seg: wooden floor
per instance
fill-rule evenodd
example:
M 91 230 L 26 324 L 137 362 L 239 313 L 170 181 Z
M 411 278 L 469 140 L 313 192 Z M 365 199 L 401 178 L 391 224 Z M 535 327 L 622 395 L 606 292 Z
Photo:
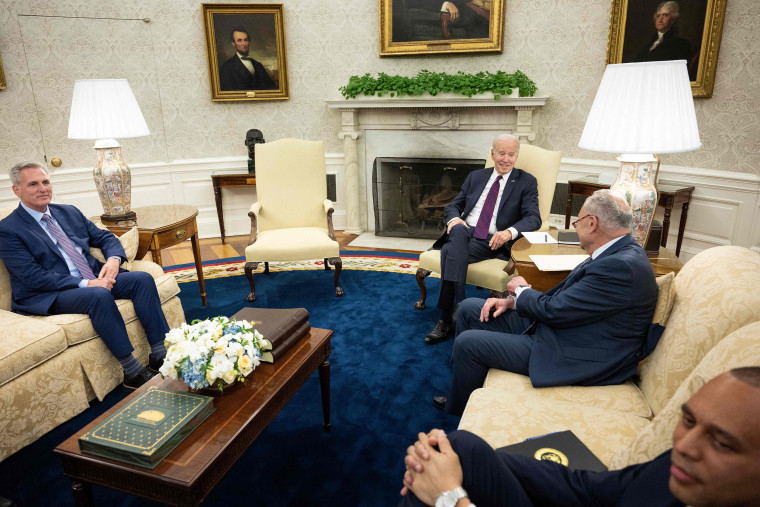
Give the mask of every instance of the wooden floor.
M 249 235 L 227 236 L 223 244 L 219 238 L 200 239 L 201 257 L 203 262 L 233 257 L 241 257 L 245 255 L 245 249 L 249 242 Z M 163 266 L 170 266 L 180 264 L 194 263 L 190 240 L 177 245 L 161 251 L 162 261 Z M 346 234 L 341 231 L 336 231 L 336 238 L 340 245 L 341 250 L 365 251 L 372 250 L 397 251 L 415 253 L 420 253 L 419 251 L 397 250 L 374 248 L 353 247 L 347 246 L 358 236 L 350 234 Z

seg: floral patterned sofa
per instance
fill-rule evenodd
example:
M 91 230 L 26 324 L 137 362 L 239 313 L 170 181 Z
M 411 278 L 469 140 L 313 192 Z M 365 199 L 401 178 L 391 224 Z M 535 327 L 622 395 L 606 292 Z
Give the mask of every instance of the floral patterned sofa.
M 472 393 L 458 427 L 479 435 L 496 448 L 548 433 L 570 429 L 610 468 L 619 468 L 651 459 L 671 447 L 671 434 L 680 415 L 680 407 L 705 382 L 718 374 L 735 367 L 760 364 L 760 254 L 744 247 L 722 246 L 703 251 L 690 260 L 670 283 L 660 280 L 660 295 L 655 320 L 667 326 L 655 350 L 640 366 L 637 378 L 619 386 L 533 388 L 526 376 L 491 369 L 482 388 Z
M 88 316 L 81 314 L 71 314 L 42 317 L 19 315 L 11 312 L 11 291 L 9 274 L 0 260 L 0 382 L 0 460 L 31 443 L 55 427 L 87 409 L 90 401 L 96 398 L 100 400 L 123 381 L 123 370 L 93 329 Z M 160 266 L 152 262 L 134 260 L 138 242 L 137 230 L 135 228 L 120 238 L 127 254 L 127 269 L 149 272 L 155 279 L 164 312 L 170 327 L 177 327 L 186 320 L 178 295 L 179 288 L 173 275 L 164 273 Z M 150 349 L 143 329 L 136 317 L 132 303 L 127 300 L 118 300 L 118 307 L 123 317 L 138 360 L 147 365 Z M 0 208 L 0 220 L 8 215 L 15 207 Z M 103 256 L 96 249 L 93 254 Z

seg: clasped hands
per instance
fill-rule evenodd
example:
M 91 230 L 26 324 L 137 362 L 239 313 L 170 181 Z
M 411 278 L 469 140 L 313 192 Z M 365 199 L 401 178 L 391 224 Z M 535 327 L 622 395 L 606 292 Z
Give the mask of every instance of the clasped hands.
M 494 233 L 489 242 L 489 246 L 492 250 L 496 250 L 500 248 L 504 244 L 512 239 L 512 233 L 508 230 L 501 231 Z M 468 228 L 470 228 L 465 221 L 460 218 L 453 218 L 449 223 L 447 229 L 447 234 L 450 234 L 452 228 L 456 225 L 461 224 Z
M 506 310 L 514 308 L 515 304 L 514 298 L 509 298 L 505 299 L 499 298 L 488 298 L 481 309 L 480 318 L 480 322 L 487 322 L 490 318 L 494 318 L 505 312 Z M 521 276 L 517 276 L 510 280 L 507 286 L 507 290 L 510 295 L 514 296 L 517 288 L 521 285 L 529 285 L 527 281 Z
M 109 290 L 111 290 L 116 280 L 119 270 L 120 263 L 118 258 L 112 257 L 106 261 L 99 274 L 97 279 L 88 280 L 87 287 L 103 287 Z
M 433 429 L 428 434 L 418 433 L 418 441 L 407 449 L 407 454 L 404 459 L 406 470 L 403 481 L 404 485 L 401 491 L 401 495 L 406 495 L 410 490 L 424 503 L 431 506 L 435 504 L 436 500 L 442 493 L 453 489 L 462 486 L 463 478 L 462 468 L 457 454 L 453 449 L 443 430 Z

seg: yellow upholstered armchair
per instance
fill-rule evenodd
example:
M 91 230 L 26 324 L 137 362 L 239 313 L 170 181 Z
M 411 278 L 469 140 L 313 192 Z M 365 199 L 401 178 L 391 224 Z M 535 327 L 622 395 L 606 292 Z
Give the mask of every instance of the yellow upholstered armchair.
M 533 175 L 537 180 L 539 199 L 539 210 L 542 221 L 541 232 L 549 229 L 549 215 L 561 159 L 561 152 L 543 149 L 532 145 L 522 144 L 515 166 Z M 490 289 L 492 297 L 497 297 L 506 291 L 507 284 L 512 277 L 516 275 L 513 262 L 509 262 L 498 259 L 489 259 L 472 264 L 468 267 L 467 278 L 467 283 Z M 440 250 L 431 249 L 421 254 L 419 260 L 419 267 L 416 274 L 417 282 L 420 288 L 421 298 L 415 304 L 415 308 L 419 310 L 425 309 L 426 291 L 425 278 L 433 272 L 440 273 L 441 266 L 440 255 Z M 493 163 L 489 152 L 485 167 L 492 167 Z
M 335 296 L 343 296 L 344 292 L 339 283 L 342 262 L 339 255 L 339 245 L 335 238 L 332 221 L 332 203 L 327 197 L 326 175 L 323 142 L 310 140 L 284 139 L 269 143 L 257 145 L 255 156 L 257 201 L 250 208 L 251 228 L 250 244 L 245 251 L 246 258 L 245 273 L 250 285 L 249 302 L 256 301 L 253 273 L 261 261 L 265 263 L 264 273 L 269 273 L 269 262 L 284 261 L 297 261 L 323 258 L 325 270 L 330 270 L 330 264 L 335 265 Z

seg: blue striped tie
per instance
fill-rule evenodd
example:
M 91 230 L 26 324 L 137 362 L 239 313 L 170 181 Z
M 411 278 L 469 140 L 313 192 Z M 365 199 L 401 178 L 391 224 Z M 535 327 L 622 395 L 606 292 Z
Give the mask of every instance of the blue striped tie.
M 502 177 L 500 174 L 493 182 L 485 200 L 484 204 L 473 235 L 475 238 L 482 239 L 486 239 L 489 229 L 499 190 L 499 183 Z
M 55 224 L 49 215 L 43 215 L 42 219 L 46 224 L 51 234 L 56 240 L 65 253 L 69 256 L 74 264 L 77 268 L 84 279 L 90 280 L 96 278 L 84 255 L 77 250 L 66 235 L 59 226 Z

